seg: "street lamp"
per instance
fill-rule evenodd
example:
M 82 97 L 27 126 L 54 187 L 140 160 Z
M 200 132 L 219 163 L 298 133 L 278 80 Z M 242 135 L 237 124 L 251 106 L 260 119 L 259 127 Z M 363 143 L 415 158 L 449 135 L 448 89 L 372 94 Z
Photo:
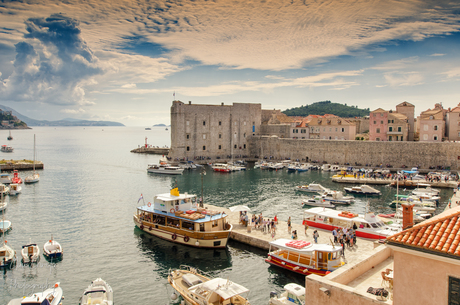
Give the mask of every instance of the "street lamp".
M 200 174 L 201 176 L 201 194 L 200 207 L 203 208 L 204 206 L 203 201 L 204 203 L 203 188 L 203 179 L 205 174 L 206 176 L 206 171 L 204 166 L 203 166 Z

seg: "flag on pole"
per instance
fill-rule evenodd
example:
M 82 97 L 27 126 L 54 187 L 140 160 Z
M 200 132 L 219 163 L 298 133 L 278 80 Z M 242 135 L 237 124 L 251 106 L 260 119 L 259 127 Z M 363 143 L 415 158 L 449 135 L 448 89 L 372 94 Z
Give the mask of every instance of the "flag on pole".
M 141 193 L 141 196 L 138 200 L 138 204 L 140 200 L 143 199 L 143 195 Z

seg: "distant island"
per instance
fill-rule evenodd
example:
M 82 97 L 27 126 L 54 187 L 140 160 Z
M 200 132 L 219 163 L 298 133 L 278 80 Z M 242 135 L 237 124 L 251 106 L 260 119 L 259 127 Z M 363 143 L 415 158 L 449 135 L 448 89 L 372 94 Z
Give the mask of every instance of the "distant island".
M 368 116 L 370 112 L 370 108 L 364 109 L 360 109 L 356 106 L 347 106 L 347 104 L 332 103 L 329 100 L 317 102 L 312 104 L 289 109 L 282 112 L 289 116 L 300 116 L 305 117 L 309 115 L 317 115 L 332 114 L 343 118 L 352 117 L 359 117 Z
M 83 120 L 67 118 L 65 119 L 55 121 L 39 120 L 32 119 L 19 113 L 15 110 L 11 108 L 6 106 L 0 105 L 0 109 L 10 113 L 20 121 L 26 125 L 22 128 L 30 128 L 26 126 L 126 126 L 124 124 L 116 122 L 108 121 L 101 121 Z M 14 127 L 16 128 L 20 128 L 22 127 Z

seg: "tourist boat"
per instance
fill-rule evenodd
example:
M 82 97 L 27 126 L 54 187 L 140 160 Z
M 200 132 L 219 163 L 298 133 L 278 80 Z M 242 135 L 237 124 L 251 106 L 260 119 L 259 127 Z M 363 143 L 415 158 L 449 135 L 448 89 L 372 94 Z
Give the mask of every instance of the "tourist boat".
M 271 292 L 270 295 L 269 305 L 301 305 L 305 304 L 305 287 L 294 283 L 290 283 L 284 286 L 284 292 L 278 296 L 277 292 Z
M 19 174 L 17 170 L 14 170 L 13 173 L 13 178 L 11 179 L 11 183 L 20 184 L 22 184 L 23 180 L 19 177 Z
M 173 270 L 169 269 L 168 280 L 169 284 L 176 290 L 171 297 L 173 300 L 177 299 L 176 291 L 182 297 L 182 301 L 187 305 L 228 305 L 232 304 L 245 305 L 251 305 L 247 298 L 249 291 L 248 289 L 227 279 L 219 278 L 213 278 L 197 269 L 187 266 L 182 265 L 179 269 Z
M 26 176 L 25 180 L 24 178 L 24 183 L 29 184 L 35 183 L 40 181 L 40 176 L 39 174 L 35 172 L 35 159 L 36 155 L 35 150 L 36 145 L 35 144 L 35 134 L 34 137 L 34 148 L 33 165 L 33 171 L 32 175 Z
M 64 298 L 62 289 L 58 281 L 52 288 L 47 289 L 42 292 L 35 292 L 30 296 L 11 300 L 8 305 L 37 305 L 61 305 Z
M 53 239 L 53 236 L 51 236 L 51 239 L 45 243 L 43 248 L 44 252 L 44 255 L 49 258 L 62 258 L 63 254 L 63 250 L 61 246 L 58 242 Z
M 180 194 L 178 188 L 173 188 L 170 193 L 155 195 L 153 202 L 137 208 L 137 213 L 132 217 L 136 226 L 145 232 L 170 241 L 196 247 L 209 248 L 225 248 L 233 225 L 226 222 L 227 215 L 223 212 L 219 212 L 197 207 L 197 196 L 192 194 Z
M 7 140 L 13 140 L 13 138 L 11 134 L 11 131 L 9 131 L 9 137 L 8 135 Z
M 340 191 L 335 191 L 327 190 L 321 197 L 327 201 L 329 201 L 334 204 L 345 204 L 347 205 L 353 203 L 355 199 L 354 198 L 353 196 L 343 196 L 343 193 Z
M 3 184 L 9 184 L 11 183 L 11 179 L 8 173 L 1 173 L 0 176 L 0 183 Z
M 331 231 L 335 229 L 344 227 L 349 228 L 355 227 L 356 236 L 359 237 L 371 239 L 384 239 L 401 231 L 401 226 L 391 226 L 385 225 L 381 219 L 377 217 L 374 213 L 368 212 L 364 215 L 360 215 L 345 211 L 341 211 L 325 208 L 316 207 L 304 211 L 304 221 L 311 227 L 313 227 Z
M 99 304 L 104 305 L 113 305 L 113 291 L 111 287 L 107 282 L 100 278 L 95 279 L 84 291 L 79 303 L 81 305 Z
M 308 192 L 323 193 L 328 191 L 330 190 L 326 188 L 319 184 L 312 183 L 308 185 L 296 186 L 296 191 Z
M 14 150 L 11 146 L 3 145 L 1 146 L 1 150 L 2 152 L 6 152 L 10 153 L 8 152 L 13 152 Z
M 362 186 L 358 186 L 352 187 L 351 188 L 345 187 L 344 190 L 348 193 L 352 193 L 361 195 L 365 195 L 380 196 L 381 194 L 381 192 L 374 188 L 370 186 L 366 185 L 360 185 Z
M 38 262 L 38 261 L 40 257 L 40 250 L 37 244 L 29 242 L 29 244 L 22 246 L 21 254 L 24 263 L 33 263 Z
M 22 192 L 22 188 L 19 184 L 13 183 L 14 184 L 10 184 L 9 189 L 8 195 L 9 194 L 11 196 L 15 196 L 21 193 Z
M 265 261 L 273 265 L 298 273 L 305 275 L 312 274 L 323 276 L 344 265 L 341 258 L 342 247 L 326 244 L 315 244 L 302 240 L 278 239 L 270 242 L 268 257 Z
M 320 196 L 316 196 L 313 198 L 309 198 L 306 200 L 302 201 L 302 206 L 311 206 L 320 207 L 335 208 L 335 204 L 334 206 L 331 202 L 327 201 Z
M 184 169 L 179 167 L 166 165 L 162 164 L 149 164 L 146 172 L 160 174 L 177 175 L 181 175 L 183 173 Z
M 223 163 L 213 163 L 212 166 L 211 165 L 213 171 L 218 172 L 223 172 L 227 173 L 232 171 L 231 166 L 229 164 Z
M 0 222 L 0 231 L 1 233 L 5 233 L 12 229 L 12 225 L 11 221 L 3 219 Z
M 13 265 L 16 261 L 16 253 L 12 248 L 7 245 L 7 241 L 3 239 L 3 243 L 0 249 L 0 267 L 9 267 Z

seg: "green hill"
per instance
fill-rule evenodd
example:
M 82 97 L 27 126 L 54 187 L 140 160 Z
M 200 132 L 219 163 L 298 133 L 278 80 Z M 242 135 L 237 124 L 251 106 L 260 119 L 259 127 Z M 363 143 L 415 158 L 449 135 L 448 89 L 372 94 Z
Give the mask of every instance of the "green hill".
M 355 106 L 348 106 L 343 104 L 335 103 L 331 103 L 331 101 L 322 101 L 312 104 L 289 109 L 281 112 L 289 116 L 300 116 L 317 115 L 332 114 L 336 115 L 340 117 L 359 117 L 368 116 L 370 112 L 370 108 L 364 109 L 360 109 Z

